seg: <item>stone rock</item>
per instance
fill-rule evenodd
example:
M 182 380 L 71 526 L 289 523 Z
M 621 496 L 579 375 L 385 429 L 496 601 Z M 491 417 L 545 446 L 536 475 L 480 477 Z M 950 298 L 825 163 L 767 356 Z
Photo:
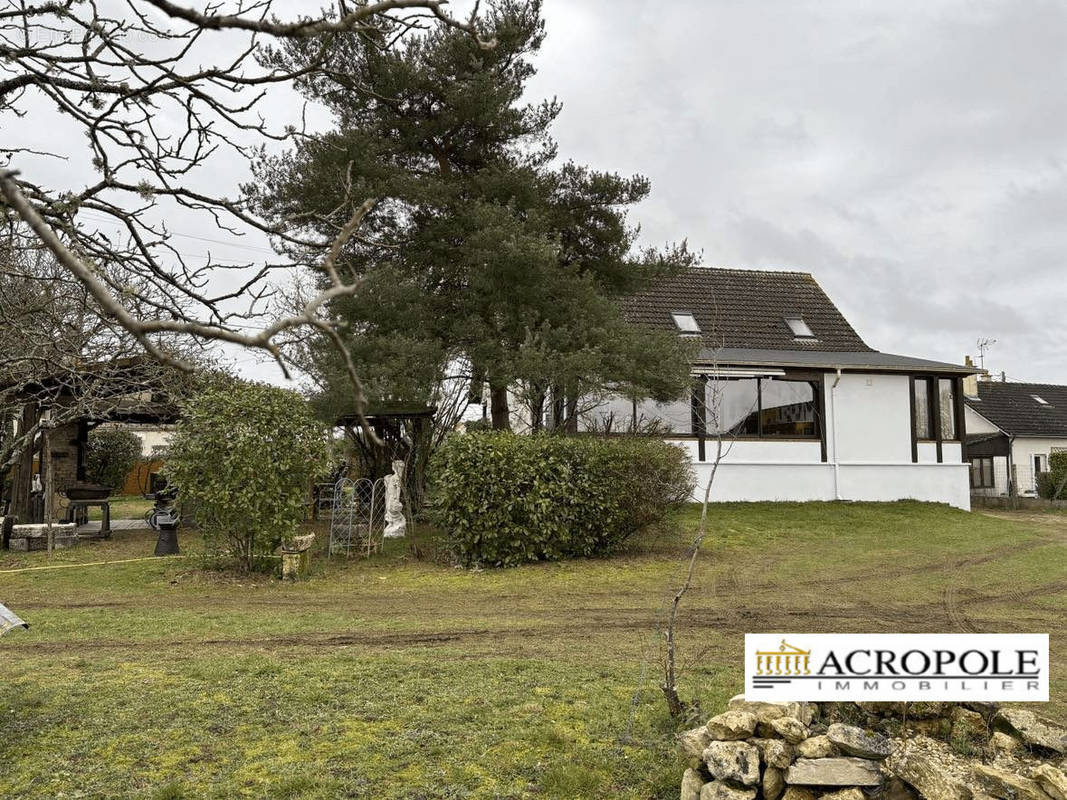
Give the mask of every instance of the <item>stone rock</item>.
M 794 786 L 786 787 L 786 789 L 780 800 L 816 800 L 817 794 L 812 790 Z
M 680 793 L 680 800 L 699 800 L 700 796 L 701 790 L 705 782 L 699 772 L 694 769 L 687 769 L 683 775 Z
M 769 766 L 781 768 L 788 767 L 795 757 L 795 751 L 792 745 L 779 739 L 771 739 L 755 738 L 748 741 L 758 748 L 763 762 Z
M 808 737 L 808 728 L 798 719 L 794 717 L 781 717 L 770 721 L 770 726 L 776 734 L 791 744 L 798 744 Z
M 953 739 L 980 740 L 985 738 L 988 732 L 988 726 L 984 717 L 979 713 L 956 705 L 951 712 L 952 727 L 951 734 Z
M 705 726 L 697 728 L 686 731 L 678 735 L 679 744 L 682 750 L 688 757 L 701 758 L 704 751 L 713 739 L 707 731 Z
M 865 758 L 884 759 L 890 754 L 890 742 L 888 738 L 879 734 L 867 732 L 857 727 L 834 722 L 828 727 L 827 736 L 830 742 L 846 754 Z
M 784 772 L 782 769 L 773 766 L 769 766 L 765 768 L 761 784 L 763 800 L 777 800 L 782 794 L 785 789 Z
M 1048 764 L 1042 764 L 1032 771 L 1032 777 L 1045 793 L 1054 800 L 1067 800 L 1067 775 L 1062 771 Z
M 712 741 L 703 753 L 703 757 L 710 773 L 716 779 L 736 782 L 748 786 L 754 786 L 759 782 L 760 774 L 759 768 L 760 764 L 759 753 L 756 747 L 745 742 L 735 741 Z
M 840 758 L 798 759 L 786 772 L 785 779 L 787 784 L 793 785 L 839 787 L 856 786 L 879 786 L 883 781 L 876 762 L 859 758 L 841 757 Z
M 756 788 L 746 789 L 736 788 L 720 781 L 713 781 L 705 784 L 702 788 L 699 796 L 700 800 L 754 800 L 756 796 Z
M 974 781 L 976 786 L 991 796 L 1005 800 L 1049 800 L 1047 796 L 1035 781 L 1014 774 L 994 766 L 978 763 L 973 766 Z
M 918 737 L 896 748 L 884 763 L 889 774 L 900 778 L 911 786 L 926 800 L 971 800 L 972 792 L 967 786 L 968 776 L 965 770 L 961 770 L 946 747 L 925 737 Z
M 827 735 L 816 735 L 808 738 L 799 743 L 796 748 L 799 756 L 806 758 L 825 758 L 836 754 L 834 746 Z
M 742 693 L 731 698 L 728 704 L 728 708 L 747 711 L 755 714 L 760 722 L 769 722 L 773 719 L 784 716 L 792 716 L 798 718 L 806 725 L 810 725 L 815 713 L 815 704 L 807 702 L 782 701 L 778 702 L 766 701 L 747 701 Z
M 1026 743 L 1032 746 L 1053 750 L 1060 753 L 1067 753 L 1067 730 L 1037 716 L 1034 712 L 1018 709 L 1001 709 L 994 719 L 995 723 L 1005 724 L 1012 729 L 1018 732 Z
M 865 796 L 860 789 L 853 787 L 826 793 L 820 796 L 820 800 L 865 800 Z
M 729 710 L 710 719 L 705 726 L 707 732 L 711 739 L 725 741 L 742 740 L 752 736 L 755 731 L 758 720 L 754 713 L 740 710 Z
M 997 731 L 993 733 L 989 740 L 989 749 L 996 755 L 1006 757 L 1010 757 L 1019 754 L 1023 749 L 1023 745 L 1014 737 L 1002 732 Z

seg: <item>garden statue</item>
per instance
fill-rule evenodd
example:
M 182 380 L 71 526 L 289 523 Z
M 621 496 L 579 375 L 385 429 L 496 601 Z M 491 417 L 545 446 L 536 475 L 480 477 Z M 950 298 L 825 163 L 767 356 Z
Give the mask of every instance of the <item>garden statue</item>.
M 405 535 L 406 521 L 401 494 L 405 463 L 399 459 L 392 462 L 393 473 L 384 477 L 385 489 L 385 517 L 386 525 L 383 537 L 390 538 L 400 538 Z

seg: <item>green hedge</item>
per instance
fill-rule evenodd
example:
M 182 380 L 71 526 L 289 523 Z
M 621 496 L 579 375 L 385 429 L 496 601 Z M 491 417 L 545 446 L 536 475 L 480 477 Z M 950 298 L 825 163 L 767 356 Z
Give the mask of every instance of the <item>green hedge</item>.
M 636 531 L 665 517 L 672 508 L 689 500 L 695 482 L 688 457 L 681 449 L 658 440 L 633 437 L 605 438 L 513 435 L 506 433 L 480 433 L 451 436 L 437 451 L 431 466 L 433 519 L 445 531 L 455 557 L 464 564 L 508 566 L 530 561 L 563 559 L 610 552 Z
M 1048 499 L 1053 499 L 1053 495 L 1067 477 L 1067 452 L 1057 452 L 1051 454 L 1048 459 L 1049 471 L 1045 473 L 1039 473 L 1037 477 L 1037 488 L 1039 496 Z M 1056 499 L 1067 499 L 1067 486 L 1065 486 Z

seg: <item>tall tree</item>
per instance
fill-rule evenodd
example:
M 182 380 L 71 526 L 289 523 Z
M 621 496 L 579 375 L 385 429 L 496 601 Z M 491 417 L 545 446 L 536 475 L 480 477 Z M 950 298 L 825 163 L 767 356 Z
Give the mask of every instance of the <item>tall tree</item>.
M 461 356 L 490 388 L 494 427 L 508 427 L 508 389 L 518 380 L 530 382 L 542 406 L 551 386 L 572 403 L 585 382 L 613 379 L 658 392 L 665 382 L 679 388 L 683 360 L 677 339 L 662 340 L 658 372 L 647 363 L 635 370 L 633 338 L 613 300 L 663 270 L 690 260 L 684 248 L 635 259 L 631 253 L 637 232 L 626 220 L 625 209 L 648 195 L 648 180 L 595 172 L 573 164 L 551 169 L 557 150 L 547 131 L 561 108 L 557 102 L 525 103 L 522 96 L 544 34 L 539 1 L 502 0 L 485 12 L 483 29 L 497 44 L 489 51 L 461 32 L 441 28 L 393 49 L 383 49 L 380 36 L 349 35 L 331 51 L 328 68 L 299 83 L 308 98 L 324 104 L 334 114 L 335 128 L 318 137 L 301 137 L 291 152 L 259 161 L 256 183 L 246 189 L 259 211 L 288 226 L 291 237 L 335 232 L 353 209 L 346 198 L 370 194 L 383 199 L 365 218 L 362 237 L 349 243 L 340 260 L 362 287 L 358 295 L 333 301 L 330 312 L 345 321 L 354 352 L 371 361 L 410 346 L 410 352 L 437 351 L 436 367 Z M 270 55 L 271 65 L 293 73 L 314 55 L 307 43 L 297 41 Z M 330 378 L 338 361 L 320 348 L 311 348 L 313 370 Z

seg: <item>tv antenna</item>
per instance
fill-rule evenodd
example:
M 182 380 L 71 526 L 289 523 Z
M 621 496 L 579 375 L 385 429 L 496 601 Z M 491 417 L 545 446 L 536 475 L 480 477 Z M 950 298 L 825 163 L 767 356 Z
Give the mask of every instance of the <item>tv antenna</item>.
M 980 367 L 984 370 L 985 366 L 984 360 L 985 358 L 985 352 L 998 341 L 994 338 L 979 338 L 977 341 L 977 347 L 979 354 Z

